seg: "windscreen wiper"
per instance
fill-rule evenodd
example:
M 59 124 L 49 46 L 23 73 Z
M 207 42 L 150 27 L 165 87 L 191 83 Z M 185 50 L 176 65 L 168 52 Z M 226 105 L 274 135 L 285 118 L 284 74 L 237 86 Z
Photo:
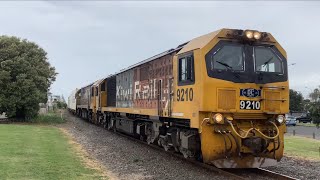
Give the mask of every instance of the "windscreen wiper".
M 229 65 L 225 63 L 219 61 L 215 61 L 218 63 L 228 68 L 228 69 L 232 69 L 233 71 L 233 68 Z
M 218 63 L 228 68 L 229 69 L 233 70 L 233 68 L 229 65 L 225 63 L 219 61 L 215 61 Z M 237 73 L 233 73 L 235 77 L 240 78 L 240 75 Z
M 262 66 L 264 67 L 274 58 L 272 57 L 269 59 L 264 63 L 263 64 Z

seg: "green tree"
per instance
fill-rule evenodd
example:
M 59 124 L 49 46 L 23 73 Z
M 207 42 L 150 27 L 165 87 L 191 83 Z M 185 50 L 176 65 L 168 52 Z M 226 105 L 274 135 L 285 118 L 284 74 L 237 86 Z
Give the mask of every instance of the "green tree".
M 320 121 L 320 102 L 318 101 L 314 102 L 312 102 L 309 107 L 309 111 L 312 118 L 313 123 L 317 124 L 317 127 L 319 127 Z
M 320 92 L 319 88 L 315 88 L 309 95 L 309 96 L 311 99 L 311 101 L 309 105 L 309 111 L 313 121 L 313 123 L 317 124 L 317 127 L 319 127 L 320 121 Z
M 320 96 L 320 92 L 319 88 L 315 88 L 309 95 L 309 97 L 310 97 L 312 102 L 315 102 L 319 100 Z
M 304 103 L 303 95 L 299 92 L 296 91 L 292 89 L 290 89 L 290 93 L 289 97 L 290 95 L 289 107 L 290 111 L 299 112 L 303 111 L 304 109 L 304 105 L 303 101 Z
M 47 58 L 47 53 L 35 43 L 15 37 L 4 36 L 0 36 L 0 113 L 5 112 L 8 117 L 14 117 L 26 119 L 36 116 L 39 109 L 39 103 L 47 101 L 47 93 L 50 86 L 55 79 L 56 75 L 55 68 L 50 65 Z
M 58 101 L 57 104 L 57 108 L 60 109 L 65 109 L 67 106 L 68 105 L 64 102 Z

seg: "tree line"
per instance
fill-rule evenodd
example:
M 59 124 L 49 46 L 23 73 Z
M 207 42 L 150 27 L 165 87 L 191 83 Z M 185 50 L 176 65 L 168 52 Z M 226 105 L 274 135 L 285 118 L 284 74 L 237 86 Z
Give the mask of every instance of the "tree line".
M 310 98 L 306 99 L 305 100 L 301 92 L 296 91 L 292 89 L 290 89 L 290 97 L 289 106 L 290 112 L 305 112 L 309 113 L 313 120 L 313 122 L 319 124 L 320 122 L 320 85 L 319 88 L 315 88 L 308 96 Z

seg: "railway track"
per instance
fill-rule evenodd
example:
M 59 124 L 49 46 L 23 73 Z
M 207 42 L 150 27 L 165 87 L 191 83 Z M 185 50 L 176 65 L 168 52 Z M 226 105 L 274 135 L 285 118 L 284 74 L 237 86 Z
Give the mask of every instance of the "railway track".
M 214 171 L 222 175 L 229 177 L 229 179 L 235 179 L 239 180 L 246 179 L 269 179 L 290 180 L 296 180 L 298 179 L 292 177 L 275 172 L 267 170 L 262 168 L 242 169 L 221 169 L 211 165 L 205 164 L 201 162 L 194 160 L 190 159 L 186 159 L 181 155 L 177 153 L 171 151 L 167 151 L 166 153 L 172 156 L 176 157 L 194 165 L 199 166 L 211 171 Z M 148 144 L 147 142 L 141 141 L 142 140 L 127 135 L 120 132 L 114 131 L 114 133 L 118 135 L 147 146 L 159 151 L 164 152 L 164 149 L 156 145 L 152 144 Z
M 226 171 L 230 173 L 238 175 L 245 179 L 269 179 L 286 180 L 297 180 L 297 178 L 295 178 L 285 175 L 265 169 L 261 168 L 254 168 L 250 169 L 223 169 Z

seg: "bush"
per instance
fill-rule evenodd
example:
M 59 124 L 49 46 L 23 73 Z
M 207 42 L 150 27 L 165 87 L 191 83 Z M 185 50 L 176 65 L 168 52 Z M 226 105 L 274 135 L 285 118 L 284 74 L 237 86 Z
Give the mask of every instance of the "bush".
M 66 103 L 58 101 L 57 104 L 57 108 L 60 109 L 66 109 L 67 105 Z
M 320 102 L 315 102 L 311 103 L 309 108 L 310 114 L 312 118 L 314 124 L 320 124 Z
M 31 122 L 35 123 L 52 124 L 56 124 L 63 123 L 66 121 L 58 114 L 53 113 L 49 113 L 47 114 L 43 114 L 39 115 L 32 119 L 31 118 Z

